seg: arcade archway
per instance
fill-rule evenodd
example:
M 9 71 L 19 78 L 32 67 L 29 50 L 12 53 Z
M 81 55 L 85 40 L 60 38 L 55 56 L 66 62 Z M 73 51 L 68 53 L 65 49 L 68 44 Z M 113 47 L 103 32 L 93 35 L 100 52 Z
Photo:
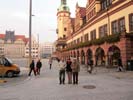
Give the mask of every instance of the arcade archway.
M 104 50 L 100 47 L 98 48 L 97 48 L 95 53 L 96 61 L 96 66 L 99 65 L 97 66 L 101 65 L 104 65 L 105 63 L 105 55 Z
M 118 64 L 118 58 L 122 57 L 121 56 L 120 49 L 116 46 L 115 45 L 111 46 L 108 50 L 108 63 L 109 65 L 113 65 L 114 66 Z
M 88 49 L 87 52 L 87 64 L 89 60 L 92 60 L 93 55 L 91 49 Z
M 81 64 L 85 64 L 85 54 L 83 50 L 81 52 Z
M 79 62 L 79 51 L 77 51 L 77 59 Z

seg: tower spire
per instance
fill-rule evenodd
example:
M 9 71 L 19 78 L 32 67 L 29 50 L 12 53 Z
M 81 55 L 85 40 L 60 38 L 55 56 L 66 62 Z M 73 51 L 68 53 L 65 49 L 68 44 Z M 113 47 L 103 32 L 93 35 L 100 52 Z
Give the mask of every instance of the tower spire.
M 57 10 L 59 11 L 57 12 L 64 11 L 68 11 L 69 12 L 70 11 L 68 6 L 67 5 L 67 0 L 61 0 L 61 4 Z
M 66 0 L 61 0 L 61 5 L 66 5 L 66 3 L 67 5 Z

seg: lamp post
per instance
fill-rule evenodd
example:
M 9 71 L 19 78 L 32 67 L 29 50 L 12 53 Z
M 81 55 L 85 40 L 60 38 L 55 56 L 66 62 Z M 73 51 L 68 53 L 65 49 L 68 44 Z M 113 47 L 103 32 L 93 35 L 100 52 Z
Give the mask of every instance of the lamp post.
M 32 0 L 29 0 L 29 64 L 31 61 L 31 46 L 32 44 L 31 45 L 32 39 L 31 41 L 32 33 Z

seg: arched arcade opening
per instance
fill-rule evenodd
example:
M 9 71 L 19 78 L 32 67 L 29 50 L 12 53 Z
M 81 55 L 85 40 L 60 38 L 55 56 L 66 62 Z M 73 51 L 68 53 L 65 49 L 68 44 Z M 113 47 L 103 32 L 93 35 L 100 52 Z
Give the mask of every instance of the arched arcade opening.
M 108 50 L 108 64 L 114 66 L 118 64 L 118 58 L 122 57 L 121 56 L 120 49 L 116 46 L 115 45 L 111 46 Z
M 97 48 L 95 53 L 96 65 L 97 66 L 105 65 L 105 54 L 104 50 L 100 47 L 98 48 Z
M 85 64 L 85 54 L 83 50 L 81 52 L 81 64 Z
M 91 49 L 88 49 L 87 52 L 86 56 L 87 54 L 87 63 L 91 61 L 89 60 L 93 60 L 93 56 L 92 51 Z

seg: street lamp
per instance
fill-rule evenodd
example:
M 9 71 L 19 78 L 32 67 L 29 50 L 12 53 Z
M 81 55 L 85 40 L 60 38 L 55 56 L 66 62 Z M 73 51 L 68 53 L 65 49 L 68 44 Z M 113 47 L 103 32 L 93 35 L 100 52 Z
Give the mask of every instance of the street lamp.
M 32 0 L 29 0 L 29 64 L 31 61 L 31 44 L 32 46 L 31 42 L 33 41 L 31 39 L 32 35 L 31 37 L 32 31 Z

